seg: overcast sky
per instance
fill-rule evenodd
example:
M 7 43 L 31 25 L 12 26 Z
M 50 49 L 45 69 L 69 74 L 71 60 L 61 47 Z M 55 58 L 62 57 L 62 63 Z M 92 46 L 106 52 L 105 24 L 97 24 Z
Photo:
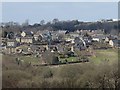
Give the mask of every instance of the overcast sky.
M 14 2 L 6 2 L 2 3 L 2 21 L 4 22 L 13 21 L 21 23 L 25 21 L 27 19 L 29 19 L 29 21 L 31 24 L 40 22 L 40 21 L 44 19 L 46 22 L 51 20 L 55 18 L 58 18 L 60 20 L 72 20 L 77 19 L 81 21 L 94 21 L 102 19 L 117 19 L 118 17 L 118 3 L 116 2 L 84 2 L 55 2 L 43 2 L 45 3 L 39 2 L 21 2 L 22 3 Z

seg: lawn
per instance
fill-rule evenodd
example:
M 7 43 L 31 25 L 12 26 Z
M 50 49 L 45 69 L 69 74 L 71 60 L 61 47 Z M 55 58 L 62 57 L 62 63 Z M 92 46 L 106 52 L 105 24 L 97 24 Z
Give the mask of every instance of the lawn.
M 73 62 L 77 61 L 77 57 L 69 57 L 67 58 L 60 58 L 60 61 L 63 63 L 67 62 L 65 61 L 66 59 L 67 61 L 68 62 Z
M 35 64 L 41 63 L 41 62 L 40 58 L 32 56 L 20 56 L 20 58 L 19 56 L 20 60 L 24 60 L 26 62 L 31 62 L 33 64 L 37 63 Z

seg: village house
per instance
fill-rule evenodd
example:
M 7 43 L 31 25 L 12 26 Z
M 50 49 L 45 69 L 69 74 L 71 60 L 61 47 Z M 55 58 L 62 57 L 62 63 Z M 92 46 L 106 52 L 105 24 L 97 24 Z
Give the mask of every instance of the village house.
M 33 37 L 21 37 L 21 41 L 20 39 L 21 43 L 25 43 L 32 44 L 33 42 Z
M 70 42 L 74 40 L 74 38 L 65 38 L 66 43 L 67 42 Z
M 62 34 L 65 35 L 67 31 L 65 30 L 60 30 L 59 29 L 58 34 Z
M 12 39 L 8 40 L 7 39 L 7 43 L 6 47 L 7 53 L 11 54 L 9 53 L 15 53 L 16 51 L 16 47 L 18 46 L 18 42 L 17 44 L 16 40 Z
M 21 37 L 30 37 L 34 35 L 35 34 L 31 31 L 22 31 L 21 33 Z
M 53 32 L 52 35 L 52 40 L 58 40 L 58 33 L 57 32 Z
M 38 34 L 34 34 L 34 40 L 37 41 L 42 41 L 43 36 Z
M 59 53 L 63 53 L 64 51 L 64 45 L 57 45 L 57 49 Z
M 32 38 L 34 37 L 16 37 L 16 41 L 22 43 L 31 43 L 32 44 L 34 39 Z
M 86 44 L 84 40 L 82 38 L 76 37 L 74 40 L 74 48 L 77 48 L 79 50 L 84 50 L 86 48 Z
M 79 33 L 75 32 L 70 32 L 72 33 L 69 33 L 71 37 L 79 37 Z
M 109 43 L 109 38 L 107 36 L 105 39 L 106 44 L 107 43 Z
M 93 41 L 99 42 L 101 40 L 97 37 L 93 37 L 92 40 Z
M 43 35 L 41 35 L 45 32 L 40 31 L 36 32 L 33 36 L 35 41 L 42 41 L 43 37 Z
M 109 44 L 112 48 L 113 47 L 119 48 L 120 46 L 120 40 L 114 39 L 113 40 L 109 40 Z
M 88 46 L 92 44 L 92 37 L 89 37 L 85 36 L 83 37 L 82 37 L 86 44 Z
M 34 39 L 33 37 L 33 33 L 32 32 L 28 32 L 22 31 L 24 32 L 21 32 L 20 36 L 16 36 L 16 38 L 15 38 L 17 42 L 23 43 L 27 43 L 32 44 Z
M 103 35 L 99 34 L 101 35 L 96 35 L 92 36 L 92 41 L 95 41 L 100 42 L 105 41 L 106 37 L 107 36 Z
M 14 40 L 8 40 L 7 43 L 7 47 L 16 47 L 16 41 Z
M 91 31 L 95 34 L 93 35 L 103 35 L 104 34 L 104 30 L 99 29 L 97 30 L 93 30 Z

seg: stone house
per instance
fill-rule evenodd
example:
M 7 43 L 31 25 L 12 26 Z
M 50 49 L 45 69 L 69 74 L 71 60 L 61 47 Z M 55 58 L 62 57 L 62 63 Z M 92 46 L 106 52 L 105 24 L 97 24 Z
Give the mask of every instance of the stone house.
M 20 40 L 21 43 L 25 43 L 32 44 L 34 39 L 32 38 L 34 37 L 21 37 Z
M 34 40 L 37 41 L 41 41 L 43 37 L 43 36 L 38 34 L 34 34 Z
M 7 43 L 6 47 L 7 53 L 12 54 L 10 53 L 15 53 L 16 51 L 16 47 L 18 46 L 18 42 L 17 44 L 16 40 L 12 39 L 13 40 L 8 40 Z
M 112 47 L 118 47 L 119 49 L 120 45 L 120 40 L 115 39 L 113 40 L 109 40 L 109 45 Z
M 75 48 L 79 48 L 77 49 L 82 50 L 86 48 L 86 44 L 84 40 L 82 38 L 76 37 L 74 41 L 75 42 L 74 47 Z

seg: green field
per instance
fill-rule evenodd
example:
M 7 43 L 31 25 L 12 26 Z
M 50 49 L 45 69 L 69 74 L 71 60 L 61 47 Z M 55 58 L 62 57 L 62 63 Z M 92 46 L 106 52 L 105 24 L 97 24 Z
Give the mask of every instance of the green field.
M 40 63 L 41 63 L 41 62 L 40 58 L 32 56 L 21 56 L 19 57 L 22 61 L 23 60 L 26 62 L 37 63 L 37 64 Z
M 104 60 L 107 60 L 111 62 L 115 60 L 118 60 L 118 50 L 116 49 L 109 49 L 105 50 L 94 50 L 95 56 L 90 57 L 90 60 L 93 62 L 99 63 Z
M 69 57 L 67 58 L 60 58 L 60 61 L 63 63 L 67 62 L 65 61 L 66 59 L 67 61 L 68 62 L 73 62 L 77 61 L 77 57 Z

